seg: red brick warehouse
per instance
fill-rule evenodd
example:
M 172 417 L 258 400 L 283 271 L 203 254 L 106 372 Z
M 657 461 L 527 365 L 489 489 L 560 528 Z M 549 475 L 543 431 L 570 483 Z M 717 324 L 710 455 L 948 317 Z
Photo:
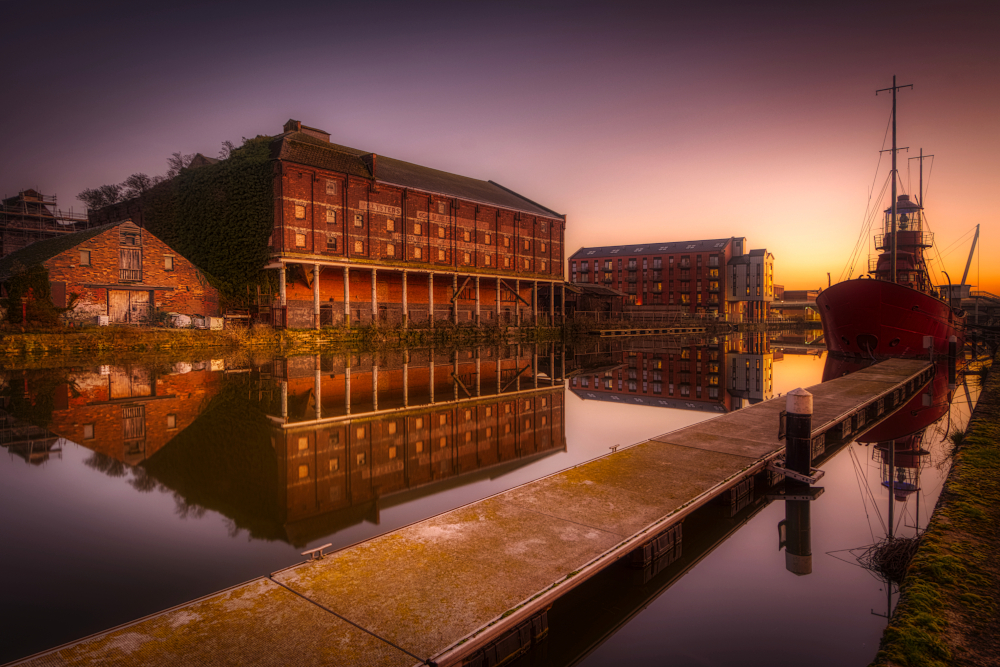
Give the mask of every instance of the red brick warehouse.
M 330 143 L 329 134 L 291 119 L 273 143 L 275 211 L 270 263 L 265 267 L 279 272 L 278 321 L 284 312 L 286 326 L 305 327 L 377 321 L 404 325 L 449 320 L 455 323 L 521 323 L 557 320 L 553 298 L 547 299 L 548 313 L 538 313 L 539 286 L 550 295 L 563 280 L 565 217 L 492 181 L 477 180 Z

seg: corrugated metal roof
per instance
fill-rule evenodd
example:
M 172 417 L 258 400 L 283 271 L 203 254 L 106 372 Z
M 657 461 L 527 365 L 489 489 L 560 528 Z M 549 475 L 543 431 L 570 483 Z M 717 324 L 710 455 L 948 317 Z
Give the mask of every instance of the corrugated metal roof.
M 614 255 L 622 256 L 644 254 L 691 252 L 717 252 L 722 250 L 732 242 L 732 238 L 719 239 L 699 240 L 692 241 L 670 242 L 594 247 L 582 247 L 572 255 L 569 259 L 586 259 L 590 257 L 604 257 Z

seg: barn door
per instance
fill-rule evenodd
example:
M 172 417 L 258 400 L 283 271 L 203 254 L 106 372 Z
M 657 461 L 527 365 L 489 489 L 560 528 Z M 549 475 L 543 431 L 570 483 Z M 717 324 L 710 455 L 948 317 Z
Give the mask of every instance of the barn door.
M 108 290 L 109 315 L 112 322 L 135 323 L 148 321 L 151 317 L 152 303 L 149 291 Z
M 150 292 L 146 291 L 131 291 L 129 294 L 130 302 L 129 311 L 129 321 L 134 323 L 149 321 L 151 313 L 151 305 Z
M 129 311 L 129 292 L 120 290 L 108 290 L 108 312 L 111 322 L 127 322 Z

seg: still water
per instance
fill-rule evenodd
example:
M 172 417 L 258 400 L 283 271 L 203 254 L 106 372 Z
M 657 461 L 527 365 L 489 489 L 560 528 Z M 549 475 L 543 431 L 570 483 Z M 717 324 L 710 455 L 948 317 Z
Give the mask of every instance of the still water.
M 615 445 L 628 445 L 786 392 L 852 369 L 834 367 L 803 337 L 746 336 L 723 339 L 634 339 L 565 347 L 548 345 L 454 350 L 422 349 L 284 358 L 208 359 L 72 368 L 8 368 L 0 372 L 3 412 L 0 466 L 0 566 L 8 577 L 0 592 L 0 663 L 27 655 L 295 564 L 304 550 L 326 544 L 338 549 L 605 454 Z M 711 505 L 685 521 L 683 550 L 645 570 L 616 565 L 578 588 L 551 608 L 549 637 L 519 663 L 600 665 L 642 661 L 686 665 L 866 664 L 873 656 L 895 592 L 858 565 L 853 554 L 885 535 L 888 470 L 877 442 L 896 441 L 896 450 L 926 451 L 895 470 L 918 490 L 897 495 L 895 535 L 911 535 L 929 516 L 947 470 L 946 433 L 964 425 L 979 387 L 929 392 L 905 419 L 875 430 L 822 463 L 825 493 L 811 505 L 811 574 L 794 574 L 786 568 L 787 525 L 784 502 L 770 500 L 763 486 L 734 504 Z

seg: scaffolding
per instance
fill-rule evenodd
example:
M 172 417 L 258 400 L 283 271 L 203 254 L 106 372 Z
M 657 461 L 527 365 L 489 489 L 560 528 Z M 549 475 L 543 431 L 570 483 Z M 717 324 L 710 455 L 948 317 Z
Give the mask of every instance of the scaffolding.
M 92 227 L 86 214 L 74 213 L 72 209 L 65 211 L 57 207 L 56 195 L 44 195 L 33 189 L 19 191 L 17 196 L 4 198 L 0 204 L 0 258 L 37 241 L 60 236 Z

